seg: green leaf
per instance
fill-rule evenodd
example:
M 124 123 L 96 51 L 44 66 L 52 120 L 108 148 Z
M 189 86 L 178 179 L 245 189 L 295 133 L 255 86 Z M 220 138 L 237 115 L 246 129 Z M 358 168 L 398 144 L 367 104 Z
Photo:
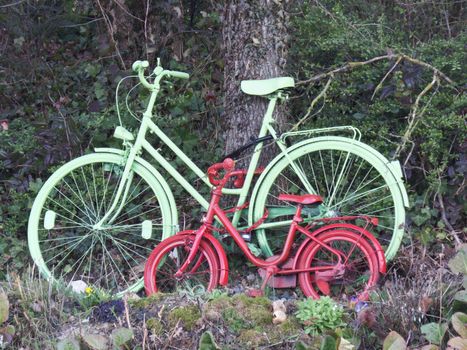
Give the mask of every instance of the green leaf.
M 114 347 L 119 348 L 123 346 L 128 344 L 134 337 L 134 335 L 133 331 L 127 328 L 122 327 L 122 328 L 115 329 L 111 334 L 111 337 Z
M 453 273 L 466 275 L 467 273 L 467 245 L 463 245 L 462 247 L 453 258 L 449 261 L 448 265 L 451 270 Z
M 337 350 L 337 343 L 336 339 L 333 336 L 327 335 L 322 339 L 320 350 Z
M 462 303 L 467 303 L 467 290 L 460 290 L 462 291 L 458 291 L 454 296 L 454 299 Z
M 401 335 L 394 331 L 391 331 L 385 339 L 383 343 L 383 350 L 403 350 L 407 349 L 406 343 L 404 339 L 403 339 Z
M 451 321 L 454 329 L 462 338 L 466 338 L 467 340 L 467 314 L 460 312 L 458 312 L 453 314 Z
M 97 334 L 85 334 L 83 335 L 82 336 L 82 341 L 92 350 L 107 350 L 108 346 L 108 340 L 104 336 Z
M 202 334 L 200 338 L 198 350 L 219 350 L 220 348 L 216 343 L 213 334 L 209 331 L 207 331 Z
M 57 348 L 57 350 L 80 350 L 80 346 L 78 341 L 73 337 L 74 338 L 67 338 L 62 340 L 58 342 L 56 346 Z
M 433 344 L 440 345 L 440 344 L 445 333 L 448 327 L 449 326 L 445 323 L 440 324 L 432 322 L 434 323 L 432 323 L 426 324 L 422 326 L 421 327 L 421 331 L 422 333 L 429 342 Z

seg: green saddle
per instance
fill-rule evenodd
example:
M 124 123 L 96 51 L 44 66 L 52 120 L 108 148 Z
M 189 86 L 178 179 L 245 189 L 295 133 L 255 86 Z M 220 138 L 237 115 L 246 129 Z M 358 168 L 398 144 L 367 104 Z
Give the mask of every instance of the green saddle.
M 254 95 L 261 96 L 268 95 L 278 90 L 286 88 L 290 88 L 295 86 L 294 79 L 291 77 L 279 77 L 277 78 L 268 79 L 262 80 L 247 80 L 241 81 L 241 90 L 245 93 L 250 95 Z

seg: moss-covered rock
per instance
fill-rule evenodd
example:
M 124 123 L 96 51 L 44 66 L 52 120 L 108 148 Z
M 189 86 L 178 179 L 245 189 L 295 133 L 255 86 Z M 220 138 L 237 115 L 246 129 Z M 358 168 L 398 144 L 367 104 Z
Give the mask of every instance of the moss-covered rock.
M 191 331 L 195 325 L 197 321 L 201 318 L 201 313 L 199 309 L 196 305 L 187 305 L 189 306 L 178 307 L 169 312 L 168 316 L 169 326 L 174 327 L 177 323 L 180 320 L 184 329 Z

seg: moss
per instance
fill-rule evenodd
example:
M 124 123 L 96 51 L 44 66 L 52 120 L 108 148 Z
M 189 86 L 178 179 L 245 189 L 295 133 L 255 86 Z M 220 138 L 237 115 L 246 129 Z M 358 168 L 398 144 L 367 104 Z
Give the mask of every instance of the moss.
M 271 325 L 273 316 L 272 313 L 271 304 L 270 300 L 264 297 L 254 298 L 249 297 L 245 295 L 239 295 L 233 298 L 236 305 L 238 311 L 242 317 L 249 321 L 252 327 L 256 327 L 263 328 L 264 326 Z
M 168 294 L 161 293 L 157 293 L 145 298 L 141 298 L 137 300 L 130 300 L 128 301 L 129 305 L 138 308 L 147 308 L 151 305 L 157 303 L 158 303 L 165 298 Z
M 266 297 L 254 298 L 242 294 L 232 297 L 222 296 L 209 302 L 205 307 L 205 313 L 212 309 L 213 310 L 222 310 L 222 315 L 224 324 L 236 333 L 240 333 L 243 329 L 255 329 L 260 332 L 263 332 L 268 326 L 272 325 L 272 312 L 271 303 Z
M 287 336 L 289 336 L 297 334 L 301 332 L 302 328 L 299 322 L 295 317 L 291 316 L 289 316 L 286 321 L 279 325 L 278 324 L 279 331 L 282 335 Z
M 231 307 L 228 307 L 222 311 L 222 316 L 226 325 L 233 330 L 233 331 L 238 333 L 241 329 L 248 328 L 248 323 L 238 312 L 238 311 Z
M 151 318 L 146 321 L 146 327 L 155 335 L 160 336 L 162 335 L 164 330 L 164 326 L 160 320 L 155 318 Z
M 249 330 L 243 330 L 240 334 L 238 338 L 238 341 L 246 348 L 256 348 L 262 345 L 265 345 L 269 343 L 269 341 L 265 335 L 265 334 L 256 330 L 252 329 L 247 329 Z
M 184 329 L 191 331 L 195 325 L 197 320 L 200 319 L 201 315 L 200 311 L 196 305 L 188 305 L 190 306 L 179 307 L 172 310 L 168 315 L 168 319 L 170 327 L 174 327 L 180 319 Z

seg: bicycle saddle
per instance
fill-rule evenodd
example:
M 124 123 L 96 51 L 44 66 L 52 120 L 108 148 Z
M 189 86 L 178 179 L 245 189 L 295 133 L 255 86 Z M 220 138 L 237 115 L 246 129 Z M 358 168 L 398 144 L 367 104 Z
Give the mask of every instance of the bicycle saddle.
M 323 201 L 322 197 L 318 195 L 311 194 L 303 195 L 280 194 L 278 198 L 280 200 L 306 205 L 317 204 L 321 204 Z
M 241 90 L 245 93 L 250 95 L 254 95 L 261 96 L 268 95 L 280 89 L 294 87 L 295 85 L 293 77 L 280 77 L 276 78 L 262 80 L 247 80 L 241 81 Z

